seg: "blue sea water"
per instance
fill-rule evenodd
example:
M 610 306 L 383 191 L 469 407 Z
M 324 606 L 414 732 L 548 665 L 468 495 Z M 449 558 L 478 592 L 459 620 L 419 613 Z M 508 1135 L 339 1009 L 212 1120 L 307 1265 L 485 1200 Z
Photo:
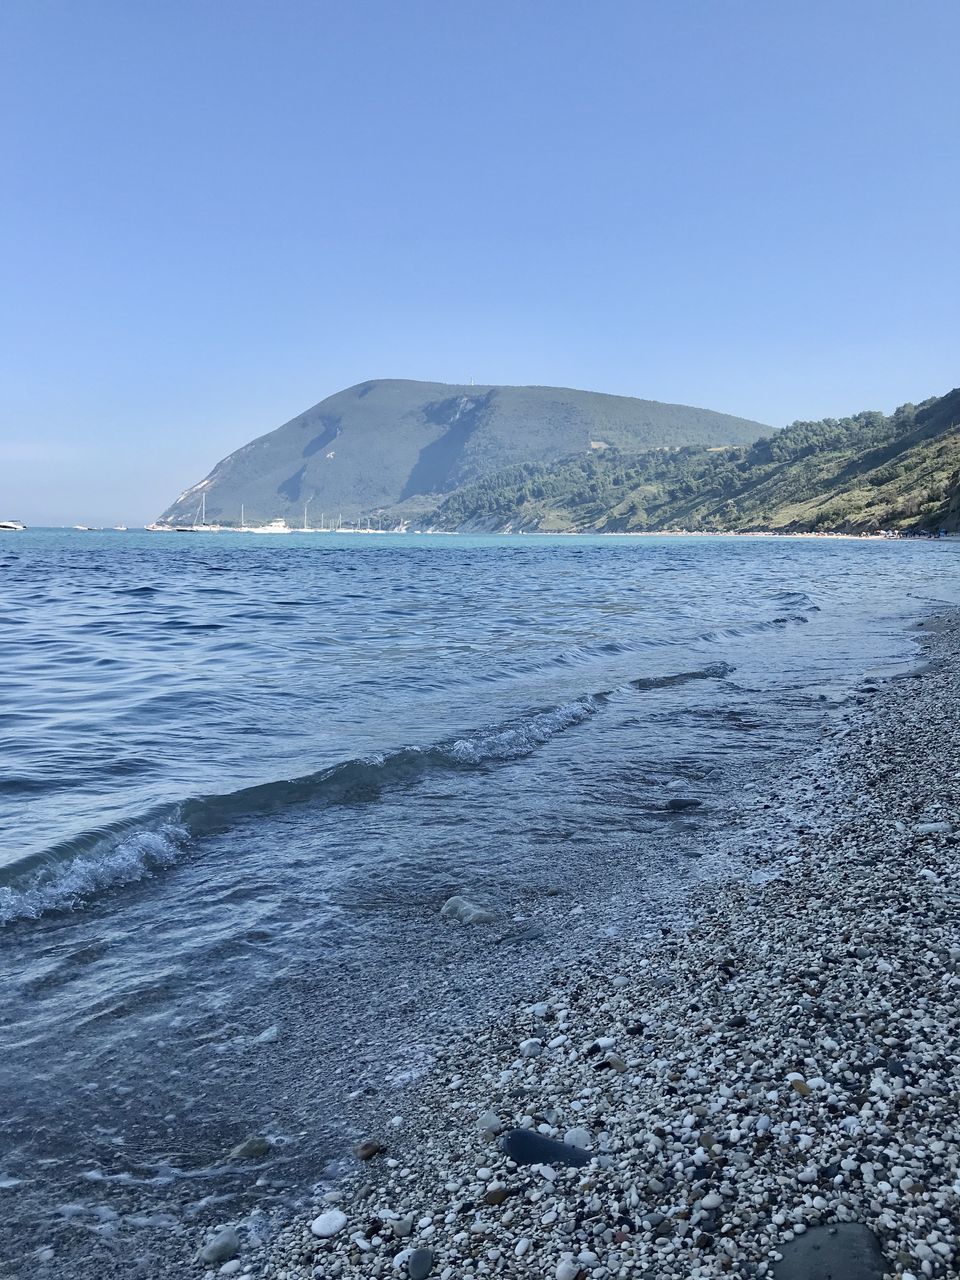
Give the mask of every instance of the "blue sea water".
M 428 1060 L 433 1046 L 585 951 L 641 937 L 677 917 L 707 835 L 721 827 L 740 787 L 789 762 L 864 675 L 892 675 L 912 660 L 911 624 L 930 605 L 959 602 L 960 543 L 704 538 L 158 535 L 37 531 L 0 535 L 0 1185 L 13 1274 L 31 1274 L 32 1249 L 89 1250 L 90 1275 L 112 1274 L 118 1242 L 164 1230 L 193 1241 L 199 1222 L 297 1200 L 377 1114 L 391 1115 L 400 1086 Z M 454 892 L 485 902 L 497 921 L 470 929 L 440 922 L 439 907 Z M 251 1164 L 223 1159 L 232 1146 L 255 1133 L 271 1138 L 271 1157 Z M 699 799 L 701 808 L 675 813 L 674 797 Z

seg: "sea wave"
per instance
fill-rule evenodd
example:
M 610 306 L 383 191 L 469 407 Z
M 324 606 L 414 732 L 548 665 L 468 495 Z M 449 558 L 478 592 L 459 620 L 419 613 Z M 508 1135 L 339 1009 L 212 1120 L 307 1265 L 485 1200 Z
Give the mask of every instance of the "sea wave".
M 762 620 L 719 628 L 700 636 L 701 641 L 708 643 L 726 642 L 784 628 L 790 624 L 806 624 L 810 620 L 804 613 L 780 615 Z M 814 605 L 812 611 L 817 611 Z
M 490 761 L 504 761 L 521 758 L 566 729 L 588 719 L 600 710 L 608 695 L 595 694 L 507 724 L 480 731 L 472 735 L 438 747 L 438 754 L 459 764 L 475 765 Z
M 725 662 L 718 662 L 693 671 L 654 677 L 642 677 L 632 680 L 630 684 L 632 688 L 640 690 L 648 690 L 668 687 L 696 680 L 707 679 L 723 679 L 734 672 L 735 668 L 732 664 Z
M 189 833 L 178 825 L 166 823 L 154 830 L 137 830 L 106 841 L 106 846 L 32 873 L 27 884 L 0 886 L 0 926 L 21 919 L 35 919 L 48 912 L 76 908 L 100 891 L 113 886 L 139 881 L 176 863 Z
M 106 889 L 140 881 L 177 862 L 192 842 L 247 819 L 262 817 L 302 804 L 351 805 L 376 802 L 385 790 L 414 785 L 430 772 L 472 769 L 524 758 L 569 729 L 587 721 L 601 711 L 611 695 L 608 690 L 586 695 L 553 707 L 532 710 L 511 719 L 424 747 L 405 747 L 395 751 L 346 760 L 331 767 L 299 777 L 270 781 L 223 794 L 194 797 L 112 830 L 83 833 L 39 859 L 7 870 L 8 882 L 0 887 L 0 925 L 41 916 L 46 912 L 76 909 Z M 625 688 L 636 691 L 659 689 L 696 680 L 725 678 L 735 668 L 721 661 L 696 670 L 634 679 Z

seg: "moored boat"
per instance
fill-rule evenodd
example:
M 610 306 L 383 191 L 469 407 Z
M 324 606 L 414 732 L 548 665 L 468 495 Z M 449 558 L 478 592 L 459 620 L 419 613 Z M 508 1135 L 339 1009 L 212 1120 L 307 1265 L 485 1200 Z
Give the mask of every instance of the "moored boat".
M 192 524 L 179 524 L 174 526 L 174 531 L 178 533 L 201 533 L 220 532 L 220 524 L 208 524 L 206 520 L 206 511 L 205 494 L 203 494 L 201 504 Z
M 294 532 L 283 520 L 278 518 L 266 524 L 259 526 L 248 526 L 243 529 L 243 532 L 260 534 L 288 534 Z

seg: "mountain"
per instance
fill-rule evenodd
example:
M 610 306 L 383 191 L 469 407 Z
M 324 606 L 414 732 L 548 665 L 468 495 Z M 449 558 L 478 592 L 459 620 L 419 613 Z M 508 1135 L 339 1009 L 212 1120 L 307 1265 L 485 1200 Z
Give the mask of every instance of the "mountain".
M 207 523 L 240 524 L 241 504 L 247 524 L 282 518 L 293 526 L 302 523 L 306 504 L 310 523 L 342 517 L 350 521 L 377 513 L 419 518 L 460 487 L 517 464 L 549 465 L 571 456 L 691 445 L 704 446 L 748 442 L 767 429 L 761 424 L 703 409 L 583 391 L 543 387 L 461 386 L 400 380 L 382 380 L 363 383 L 335 394 L 275 430 L 243 446 L 216 465 L 206 478 L 185 491 L 158 519 L 165 524 L 194 522 L 204 497 Z
M 798 423 L 745 447 L 718 449 L 686 447 L 671 452 L 611 450 L 548 464 L 507 468 L 457 492 L 439 506 L 431 521 L 438 528 L 634 531 L 689 530 L 746 531 L 756 530 L 861 532 L 880 529 L 925 530 L 960 528 L 960 389 L 918 405 L 906 404 L 890 415 L 870 411 L 847 418 Z

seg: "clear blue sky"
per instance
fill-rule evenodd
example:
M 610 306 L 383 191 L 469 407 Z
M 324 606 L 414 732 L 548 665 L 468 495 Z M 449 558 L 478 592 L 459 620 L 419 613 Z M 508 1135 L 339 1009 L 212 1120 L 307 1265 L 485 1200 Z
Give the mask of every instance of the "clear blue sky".
M 226 453 L 344 386 L 378 376 L 569 385 L 714 407 L 774 424 L 921 399 L 959 384 L 960 7 L 955 0 L 235 0 L 4 0 L 0 8 L 0 513 L 36 523 L 147 521 Z

